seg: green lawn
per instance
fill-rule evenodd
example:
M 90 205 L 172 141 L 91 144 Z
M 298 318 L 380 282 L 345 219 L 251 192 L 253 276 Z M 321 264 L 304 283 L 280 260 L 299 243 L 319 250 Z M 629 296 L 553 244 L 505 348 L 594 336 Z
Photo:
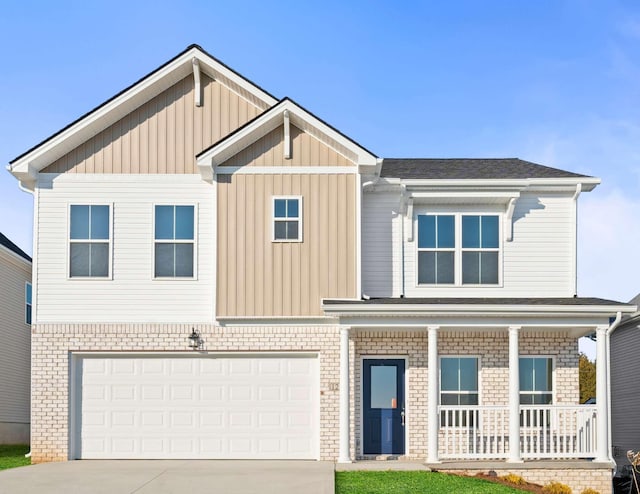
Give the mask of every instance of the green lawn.
M 348 472 L 336 472 L 336 494 L 460 494 L 521 494 L 523 491 L 483 480 L 469 477 L 463 477 L 434 472 L 418 471 L 350 471 Z
M 18 467 L 28 465 L 31 463 L 30 458 L 25 458 L 24 455 L 29 452 L 29 445 L 0 445 L 0 470 Z

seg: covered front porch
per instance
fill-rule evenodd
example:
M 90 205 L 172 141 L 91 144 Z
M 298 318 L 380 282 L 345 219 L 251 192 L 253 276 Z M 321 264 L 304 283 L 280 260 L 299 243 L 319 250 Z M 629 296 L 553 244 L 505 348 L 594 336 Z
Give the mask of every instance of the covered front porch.
M 351 306 L 359 310 L 348 311 L 342 304 L 335 304 L 340 311 L 340 420 L 339 463 L 376 459 L 419 460 L 431 466 L 453 462 L 503 462 L 510 465 L 544 461 L 583 461 L 611 465 L 608 444 L 608 399 L 600 399 L 596 405 L 580 405 L 578 398 L 578 337 L 596 332 L 598 362 L 606 362 L 606 343 L 613 307 L 563 308 L 551 303 L 543 307 L 509 308 L 466 303 L 444 308 L 439 300 L 437 305 L 402 305 L 401 309 L 367 303 Z M 597 367 L 597 395 L 607 397 L 607 365 Z M 385 436 L 396 436 L 385 442 Z

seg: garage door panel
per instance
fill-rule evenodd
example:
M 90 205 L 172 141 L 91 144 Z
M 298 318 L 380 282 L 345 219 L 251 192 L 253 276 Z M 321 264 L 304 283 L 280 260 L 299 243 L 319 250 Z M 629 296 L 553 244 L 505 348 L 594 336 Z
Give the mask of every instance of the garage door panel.
M 171 358 L 151 357 L 121 358 L 84 358 L 78 368 L 82 369 L 80 401 L 80 458 L 158 458 L 316 459 L 318 455 L 319 429 L 318 419 L 319 399 L 318 359 L 310 358 L 269 356 L 265 357 L 205 358 Z

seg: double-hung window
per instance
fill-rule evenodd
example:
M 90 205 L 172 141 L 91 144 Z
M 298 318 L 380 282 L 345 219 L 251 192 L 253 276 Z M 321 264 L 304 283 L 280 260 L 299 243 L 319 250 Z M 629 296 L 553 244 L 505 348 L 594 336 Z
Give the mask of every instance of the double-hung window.
M 418 284 L 454 284 L 455 278 L 454 260 L 455 256 L 455 215 L 419 215 L 418 220 Z
M 520 357 L 519 362 L 520 398 L 520 403 L 524 405 L 548 405 L 552 403 L 553 397 L 553 360 L 549 357 Z
M 417 217 L 418 234 L 417 249 L 417 277 L 418 285 L 499 285 L 500 243 L 499 215 L 486 215 L 454 213 L 454 214 L 424 214 Z
M 440 405 L 445 406 L 474 406 L 479 404 L 478 369 L 478 357 L 440 357 Z M 441 426 L 469 426 L 476 423 L 476 410 L 455 410 L 441 411 Z
M 298 242 L 302 241 L 302 198 L 298 196 L 291 197 L 286 196 L 282 197 L 273 197 L 273 241 L 282 242 Z
M 70 205 L 70 252 L 69 273 L 70 277 L 90 277 L 105 278 L 109 276 L 110 268 L 110 205 Z
M 494 215 L 462 215 L 462 284 L 498 284 L 499 237 L 498 228 L 498 217 Z
M 25 285 L 25 322 L 28 326 L 32 324 L 32 287 L 31 283 L 26 282 Z
M 194 278 L 194 258 L 195 236 L 194 205 L 156 205 L 155 209 L 154 256 L 154 277 L 159 278 Z

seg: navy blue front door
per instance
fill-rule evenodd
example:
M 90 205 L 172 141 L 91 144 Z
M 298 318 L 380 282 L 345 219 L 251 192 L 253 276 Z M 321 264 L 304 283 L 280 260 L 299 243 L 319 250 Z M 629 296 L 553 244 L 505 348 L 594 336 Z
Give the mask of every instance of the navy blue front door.
M 401 455 L 405 453 L 404 430 L 405 394 L 404 385 L 405 361 L 401 359 L 363 359 L 363 454 L 379 454 Z

